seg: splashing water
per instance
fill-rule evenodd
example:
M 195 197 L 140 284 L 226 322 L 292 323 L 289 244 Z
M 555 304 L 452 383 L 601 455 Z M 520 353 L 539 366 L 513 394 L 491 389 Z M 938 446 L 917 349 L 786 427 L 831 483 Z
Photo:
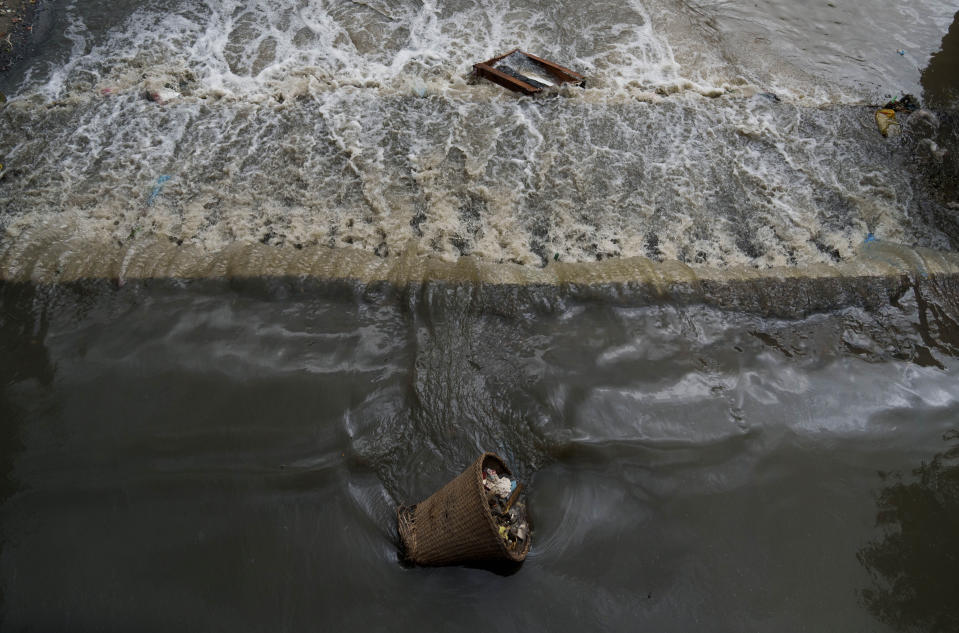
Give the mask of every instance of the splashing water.
M 22 264 L 28 250 L 59 249 L 67 237 L 112 245 L 100 255 L 104 271 L 140 247 L 139 240 L 187 245 L 209 254 L 260 244 L 288 250 L 352 249 L 389 259 L 408 252 L 452 262 L 463 256 L 536 268 L 555 261 L 578 262 L 640 257 L 720 268 L 829 265 L 854 259 L 869 232 L 888 242 L 948 251 L 956 237 L 928 217 L 944 207 L 915 170 L 911 146 L 887 142 L 868 124 L 876 88 L 862 78 L 883 71 L 895 88 L 914 89 L 916 76 L 861 54 L 890 31 L 890 19 L 925 45 L 909 44 L 912 56 L 932 52 L 950 9 L 936 1 L 908 8 L 890 2 L 868 20 L 854 10 L 837 10 L 834 22 L 857 23 L 851 43 L 812 52 L 812 66 L 793 48 L 828 16 L 776 6 L 777 22 L 736 4 L 480 2 L 246 2 L 221 0 L 200 5 L 185 2 L 67 3 L 61 11 L 65 35 L 9 81 L 15 86 L 0 129 L 8 170 L 0 184 L 1 255 L 5 277 L 30 276 Z M 588 74 L 588 89 L 568 88 L 551 100 L 520 98 L 491 84 L 470 82 L 470 64 L 518 46 Z M 763 50 L 764 37 L 787 43 L 775 56 L 744 54 Z M 159 172 L 175 178 L 144 201 Z

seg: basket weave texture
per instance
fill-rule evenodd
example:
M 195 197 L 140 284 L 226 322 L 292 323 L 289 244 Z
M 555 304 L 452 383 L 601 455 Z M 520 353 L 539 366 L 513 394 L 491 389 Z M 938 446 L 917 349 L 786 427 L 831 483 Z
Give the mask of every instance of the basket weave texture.
M 523 549 L 510 550 L 497 532 L 497 527 L 487 503 L 483 480 L 483 465 L 489 460 L 495 463 L 496 471 L 512 476 L 504 462 L 493 453 L 484 453 L 459 475 L 424 501 L 408 508 L 403 506 L 398 507 L 398 530 L 408 559 L 415 564 L 436 566 L 476 562 L 509 561 L 522 562 L 530 549 L 530 539 L 526 538 Z

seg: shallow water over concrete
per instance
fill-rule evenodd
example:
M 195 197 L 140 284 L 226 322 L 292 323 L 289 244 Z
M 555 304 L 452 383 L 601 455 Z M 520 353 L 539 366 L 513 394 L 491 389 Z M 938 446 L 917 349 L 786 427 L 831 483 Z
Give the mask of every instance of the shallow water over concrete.
M 137 251 L 140 240 L 165 241 L 216 256 L 235 247 L 265 244 L 283 253 L 306 248 L 358 251 L 389 260 L 410 253 L 449 262 L 468 255 L 489 263 L 512 263 L 536 270 L 556 261 L 581 263 L 638 257 L 712 267 L 805 267 L 849 261 L 869 235 L 896 245 L 952 251 L 958 242 L 954 116 L 900 113 L 904 136 L 886 140 L 874 128 L 874 105 L 907 92 L 922 94 L 921 70 L 932 66 L 927 83 L 942 86 L 933 70 L 951 57 L 943 43 L 956 7 L 938 1 L 873 3 L 868 9 L 775 2 L 702 4 L 656 0 L 580 7 L 580 3 L 297 2 L 283 10 L 271 2 L 65 2 L 51 4 L 57 23 L 40 54 L 0 79 L 11 101 L 0 112 L 0 149 L 6 169 L 0 176 L 0 258 L 19 248 L 60 250 L 59 234 Z M 521 98 L 487 82 L 469 82 L 470 64 L 517 46 L 558 60 L 588 75 L 587 90 L 567 89 L 545 99 Z M 296 274 L 264 267 L 256 275 Z M 2 270 L 5 278 L 24 278 L 20 271 Z

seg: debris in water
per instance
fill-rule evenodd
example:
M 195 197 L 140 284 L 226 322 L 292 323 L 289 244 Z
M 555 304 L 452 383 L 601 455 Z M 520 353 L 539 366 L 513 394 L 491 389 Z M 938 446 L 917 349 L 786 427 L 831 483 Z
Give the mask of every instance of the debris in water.
M 525 503 L 517 501 L 524 486 L 492 468 L 487 468 L 483 473 L 486 492 L 487 504 L 498 528 L 498 534 L 509 549 L 514 550 L 523 545 L 528 535 L 528 523 L 526 518 Z
M 521 498 L 524 486 L 516 482 L 502 460 L 492 453 L 484 453 L 462 473 L 424 501 L 410 507 L 402 506 L 397 508 L 398 529 L 405 556 L 410 562 L 421 565 L 448 565 L 464 563 L 523 562 L 531 545 L 531 534 L 525 503 Z
M 874 235 L 873 233 L 869 232 L 864 240 L 864 244 L 867 244 L 873 242 L 877 242 L 878 240 Z
M 173 177 L 166 175 L 162 175 L 157 178 L 156 183 L 152 189 L 147 202 L 147 206 L 152 206 L 161 193 L 162 193 L 163 185 Z
M 425 83 L 422 79 L 416 79 L 411 83 L 412 91 L 416 96 L 421 98 L 425 98 L 427 94 L 427 87 Z
M 925 109 L 920 109 L 913 114 L 911 120 L 912 123 L 920 122 L 926 125 L 930 128 L 929 131 L 932 132 L 939 128 L 940 124 L 938 117 L 932 111 Z
M 152 79 L 145 82 L 145 95 L 148 100 L 164 105 L 172 101 L 181 97 L 180 93 L 167 87 L 157 80 Z
M 541 92 L 545 89 L 554 88 L 564 84 L 570 84 L 584 87 L 586 78 L 576 72 L 552 62 L 519 50 L 515 49 L 503 55 L 474 65 L 474 73 L 511 90 L 531 95 Z
M 896 119 L 896 112 L 892 109 L 884 108 L 876 111 L 875 118 L 880 133 L 885 137 L 896 136 L 901 132 L 900 126 Z
M 940 163 L 943 162 L 948 152 L 948 150 L 942 148 L 934 141 L 930 138 L 924 138 L 919 142 L 918 146 L 927 150 L 933 159 Z
M 904 56 L 905 54 L 905 50 L 901 49 L 898 49 L 897 52 L 900 56 Z
M 899 112 L 911 112 L 920 108 L 921 104 L 917 98 L 911 94 L 906 94 L 902 96 L 894 99 L 881 106 L 885 109 L 890 109 Z
M 161 105 L 164 105 L 179 97 L 179 93 L 169 89 L 161 89 L 156 91 L 148 93 L 148 98 L 153 101 Z

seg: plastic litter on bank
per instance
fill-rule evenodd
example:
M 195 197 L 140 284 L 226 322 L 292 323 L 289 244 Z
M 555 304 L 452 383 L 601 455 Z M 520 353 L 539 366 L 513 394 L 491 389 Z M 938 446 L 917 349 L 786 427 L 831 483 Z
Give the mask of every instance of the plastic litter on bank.
M 584 87 L 586 78 L 574 71 L 550 61 L 525 52 L 518 49 L 514 49 L 504 54 L 473 66 L 475 74 L 516 92 L 532 95 L 567 84 Z
M 459 475 L 425 500 L 412 506 L 398 506 L 397 511 L 397 526 L 404 557 L 412 563 L 422 565 L 449 565 L 466 563 L 523 562 L 530 548 L 532 535 L 523 493 L 524 486 L 516 481 L 506 464 L 493 453 L 484 453 Z

